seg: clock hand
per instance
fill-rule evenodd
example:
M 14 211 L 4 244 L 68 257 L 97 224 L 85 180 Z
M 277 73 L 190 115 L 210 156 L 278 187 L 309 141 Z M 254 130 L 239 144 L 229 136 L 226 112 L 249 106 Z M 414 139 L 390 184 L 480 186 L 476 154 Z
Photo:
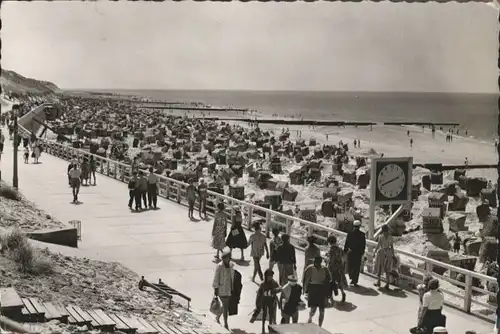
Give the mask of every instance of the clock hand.
M 396 177 L 390 180 L 385 182 L 386 183 L 381 184 L 381 186 L 384 186 L 400 178 L 398 177 Z

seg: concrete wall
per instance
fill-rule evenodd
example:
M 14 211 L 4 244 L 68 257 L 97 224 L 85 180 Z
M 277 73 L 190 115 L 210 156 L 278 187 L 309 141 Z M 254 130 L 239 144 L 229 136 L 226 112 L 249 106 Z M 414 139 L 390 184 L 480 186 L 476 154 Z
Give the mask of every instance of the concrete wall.
M 73 247 L 78 247 L 78 237 L 76 228 L 65 228 L 58 230 L 44 230 L 27 233 L 27 236 L 32 239 L 39 241 L 53 244 L 66 246 Z

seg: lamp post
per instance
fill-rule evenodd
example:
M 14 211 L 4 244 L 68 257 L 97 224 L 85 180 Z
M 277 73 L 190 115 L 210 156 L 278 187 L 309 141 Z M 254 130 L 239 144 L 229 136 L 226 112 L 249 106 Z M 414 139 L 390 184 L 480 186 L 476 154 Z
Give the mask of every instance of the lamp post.
M 12 115 L 14 124 L 13 129 L 13 181 L 13 185 L 14 189 L 18 190 L 18 118 L 19 106 L 20 105 L 16 104 L 12 106 Z

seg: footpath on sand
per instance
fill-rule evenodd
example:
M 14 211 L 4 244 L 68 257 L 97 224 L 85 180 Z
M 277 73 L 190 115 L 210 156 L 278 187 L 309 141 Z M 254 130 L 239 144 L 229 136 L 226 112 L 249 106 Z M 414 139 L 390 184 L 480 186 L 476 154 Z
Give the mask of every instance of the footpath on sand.
M 209 314 L 208 308 L 213 295 L 212 280 L 215 266 L 213 262 L 214 250 L 210 247 L 212 221 L 190 221 L 187 216 L 187 208 L 159 197 L 160 210 L 135 213 L 127 208 L 128 192 L 126 184 L 98 175 L 97 186 L 81 187 L 80 205 L 71 204 L 72 196 L 66 177 L 67 161 L 43 153 L 39 164 L 24 164 L 19 155 L 19 189 L 26 197 L 61 221 L 78 220 L 82 221 L 82 240 L 79 244 L 78 254 L 93 259 L 119 262 L 151 281 L 155 282 L 160 278 L 166 283 L 192 298 L 192 305 L 195 310 Z M 373 289 L 373 279 L 363 274 L 360 279 L 360 288 L 347 291 L 347 302 L 343 305 L 339 304 L 326 310 L 323 327 L 333 333 L 356 334 L 363 333 L 386 334 L 397 334 L 408 333 L 409 328 L 415 326 L 417 317 L 418 297 L 411 293 Z M 252 264 L 235 266 L 243 275 L 243 288 L 238 315 L 230 317 L 229 324 L 234 333 L 260 333 L 260 323 L 249 324 L 249 314 L 254 309 L 257 285 L 251 282 Z M 492 324 L 446 306 L 447 326 L 449 333 L 463 333 L 467 330 L 474 330 L 478 334 L 492 333 Z M 11 184 L 13 155 L 12 142 L 7 142 L 1 159 L 2 179 Z M 299 277 L 303 269 L 303 253 L 297 251 Z M 306 322 L 308 310 L 300 312 L 299 322 Z M 234 256 L 239 257 L 239 250 L 234 250 Z M 268 267 L 265 259 L 262 267 Z M 245 257 L 250 258 L 248 249 Z

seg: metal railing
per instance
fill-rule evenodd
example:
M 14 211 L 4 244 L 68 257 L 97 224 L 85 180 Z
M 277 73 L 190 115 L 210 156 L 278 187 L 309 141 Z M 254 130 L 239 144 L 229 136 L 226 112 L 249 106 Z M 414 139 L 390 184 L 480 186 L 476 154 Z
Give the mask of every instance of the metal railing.
M 496 286 L 496 278 L 488 276 L 443 262 L 430 258 L 399 249 L 395 249 L 396 254 L 400 257 L 402 266 L 407 270 L 399 276 L 415 285 L 422 282 L 423 276 L 429 273 L 443 281 L 452 284 L 447 286 L 441 285 L 440 290 L 452 298 L 446 298 L 447 303 L 462 310 L 467 313 L 471 312 L 473 306 L 485 309 L 489 312 L 495 312 L 497 302 L 482 299 L 496 298 L 496 292 L 491 292 L 486 288 L 474 286 L 476 282 Z M 335 229 L 282 213 L 208 190 L 207 208 L 209 213 L 215 212 L 218 203 L 223 202 L 226 206 L 227 213 L 231 218 L 233 214 L 232 206 L 237 205 L 243 208 L 245 219 L 244 227 L 250 229 L 253 223 L 258 220 L 262 223 L 263 230 L 268 237 L 273 227 L 280 227 L 286 231 L 299 249 L 303 249 L 307 244 L 306 240 L 307 236 L 313 236 L 325 245 L 328 235 L 335 235 L 339 237 L 339 244 L 345 239 L 346 233 Z M 132 169 L 130 165 L 93 154 L 82 149 L 78 149 L 54 142 L 41 139 L 45 152 L 68 161 L 73 159 L 94 156 L 98 173 L 126 183 L 132 174 Z M 159 196 L 176 202 L 180 204 L 186 204 L 186 183 L 159 175 Z M 367 248 L 373 250 L 377 244 L 373 241 L 367 239 Z M 462 274 L 463 280 L 456 279 Z M 447 271 L 450 276 L 444 276 Z M 484 315 L 484 309 L 479 312 Z M 369 258 L 372 254 L 367 254 Z

